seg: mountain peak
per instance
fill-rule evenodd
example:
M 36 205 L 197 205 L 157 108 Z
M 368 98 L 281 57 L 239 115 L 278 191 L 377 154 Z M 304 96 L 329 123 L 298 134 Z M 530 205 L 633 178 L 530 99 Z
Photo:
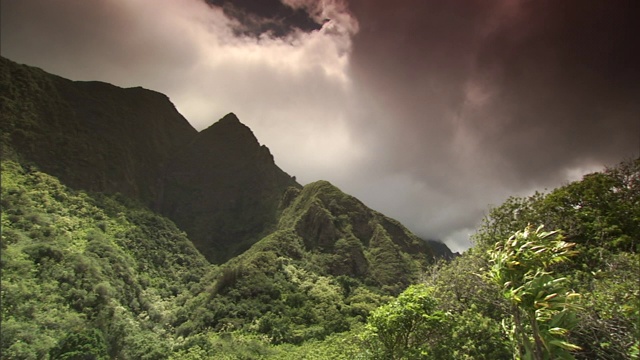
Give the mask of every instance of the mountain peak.
M 254 135 L 251 129 L 240 121 L 238 117 L 232 112 L 226 115 L 202 131 L 200 133 L 206 137 L 212 136 L 211 134 L 217 134 L 213 136 L 221 136 L 223 137 L 232 136 L 241 136 L 251 140 L 249 141 L 258 144 L 258 140 Z
M 241 123 L 238 117 L 232 112 L 230 112 L 218 121 L 220 123 L 234 123 L 241 124 Z
M 272 156 L 266 146 L 260 144 L 250 128 L 240 122 L 235 114 L 229 113 L 197 135 L 193 142 L 181 149 L 167 166 L 162 213 L 168 216 L 179 226 L 185 230 L 195 245 L 210 261 L 221 263 L 245 250 L 260 238 L 261 234 L 277 222 L 279 204 L 283 194 L 291 186 L 298 186 L 294 179 L 277 167 Z

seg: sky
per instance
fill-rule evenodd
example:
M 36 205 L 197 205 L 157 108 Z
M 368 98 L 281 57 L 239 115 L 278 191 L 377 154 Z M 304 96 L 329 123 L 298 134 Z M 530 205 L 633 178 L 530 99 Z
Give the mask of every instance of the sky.
M 0 53 L 5 57 L 75 80 L 100 80 L 124 87 L 141 86 L 165 93 L 195 129 L 202 130 L 233 111 L 273 153 L 276 163 L 303 184 L 325 178 L 366 205 L 396 219 L 422 238 L 443 240 L 453 251 L 463 251 L 472 245 L 468 239 L 491 208 L 512 195 L 524 196 L 560 186 L 589 173 L 640 155 L 640 42 L 639 1 L 585 0 L 206 0 L 0 0 Z

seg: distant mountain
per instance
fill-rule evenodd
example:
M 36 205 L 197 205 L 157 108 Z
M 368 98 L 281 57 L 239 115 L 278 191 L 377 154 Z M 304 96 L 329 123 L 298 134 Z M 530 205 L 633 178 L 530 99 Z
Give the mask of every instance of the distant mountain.
M 210 262 L 222 263 L 239 254 L 276 230 L 291 228 L 303 239 L 306 249 L 324 253 L 346 251 L 342 259 L 333 263 L 331 272 L 353 275 L 374 274 L 383 261 L 394 261 L 402 253 L 429 259 L 452 256 L 446 245 L 423 242 L 397 222 L 372 211 L 356 199 L 343 194 L 326 182 L 310 184 L 303 189 L 294 179 L 278 167 L 268 149 L 259 143 L 249 128 L 242 124 L 234 114 L 229 114 L 203 131 L 197 132 L 177 110 L 165 95 L 138 87 L 125 89 L 105 83 L 72 81 L 0 58 L 0 100 L 3 156 L 34 165 L 73 188 L 112 194 L 119 193 L 137 200 L 174 221 L 185 232 L 196 247 Z M 377 258 L 372 252 L 366 260 L 360 247 L 384 249 Z

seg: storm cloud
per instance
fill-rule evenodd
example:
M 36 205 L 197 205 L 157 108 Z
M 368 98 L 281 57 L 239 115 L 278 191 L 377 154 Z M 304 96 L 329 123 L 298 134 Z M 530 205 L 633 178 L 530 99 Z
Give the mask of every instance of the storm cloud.
M 378 0 L 285 0 L 281 1 L 118 0 L 83 2 L 70 0 L 34 1 L 2 1 L 1 35 L 3 56 L 76 80 L 102 80 L 121 86 L 142 86 L 166 93 L 195 128 L 202 129 L 229 112 L 235 112 L 271 150 L 278 165 L 304 183 L 326 178 L 384 214 L 397 218 L 420 236 L 444 240 L 455 252 L 469 247 L 468 237 L 491 204 L 500 204 L 506 197 L 558 186 L 583 174 L 640 154 L 640 50 L 635 36 L 640 30 L 633 16 L 640 12 L 634 1 L 405 0 L 393 2 Z

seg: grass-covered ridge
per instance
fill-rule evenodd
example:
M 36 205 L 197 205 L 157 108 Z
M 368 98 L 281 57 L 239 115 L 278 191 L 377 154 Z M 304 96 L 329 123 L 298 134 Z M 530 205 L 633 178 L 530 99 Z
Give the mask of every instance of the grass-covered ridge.
M 284 198 L 286 206 L 280 219 L 279 228 L 293 231 L 302 238 L 306 249 L 325 259 L 325 271 L 333 275 L 346 275 L 358 278 L 371 285 L 385 287 L 392 292 L 396 292 L 415 280 L 421 270 L 438 258 L 427 243 L 414 235 L 398 222 L 366 207 L 361 201 L 341 191 L 327 181 L 319 181 L 307 185 L 300 191 L 293 189 Z

